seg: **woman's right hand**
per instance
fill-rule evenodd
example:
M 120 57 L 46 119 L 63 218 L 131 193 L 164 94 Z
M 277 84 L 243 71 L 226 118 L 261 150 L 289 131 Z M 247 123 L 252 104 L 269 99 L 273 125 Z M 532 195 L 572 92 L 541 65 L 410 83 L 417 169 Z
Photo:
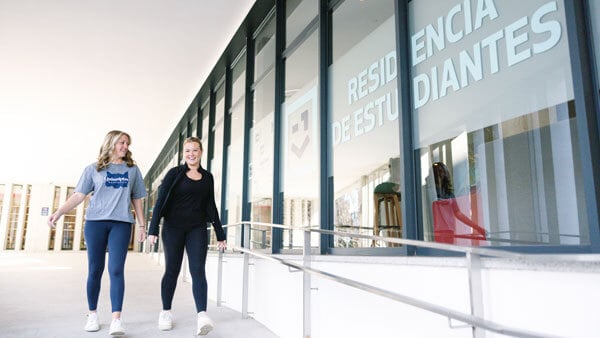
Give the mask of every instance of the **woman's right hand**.
M 154 235 L 149 235 L 147 238 L 150 244 L 154 245 L 154 243 L 155 245 L 158 239 L 158 236 Z

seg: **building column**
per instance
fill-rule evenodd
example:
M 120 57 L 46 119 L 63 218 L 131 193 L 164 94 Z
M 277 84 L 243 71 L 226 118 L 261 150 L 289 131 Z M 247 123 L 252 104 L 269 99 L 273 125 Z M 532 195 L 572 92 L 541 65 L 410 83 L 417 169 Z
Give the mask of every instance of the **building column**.
M 80 247 L 81 239 L 82 235 L 83 237 L 84 217 L 84 206 L 85 202 L 82 202 L 81 204 L 77 206 L 76 212 L 75 229 L 73 242 L 73 251 L 80 251 L 81 245 Z
M 56 228 L 54 242 L 54 251 L 61 251 L 62 245 L 63 236 L 64 222 L 64 217 L 61 217 L 56 223 Z M 66 200 L 67 188 L 66 186 L 61 186 L 59 201 L 59 207 L 63 205 Z
M 11 200 L 11 196 L 12 184 L 9 183 L 4 185 L 4 195 L 2 203 L 2 208 L 0 216 L 0 250 L 5 250 L 5 246 L 7 231 L 9 216 L 9 211 Z
M 27 210 L 27 202 L 28 196 L 27 191 L 30 185 L 24 184 L 22 186 L 21 196 L 19 204 L 19 211 L 17 221 L 17 227 L 15 237 L 15 251 L 21 251 L 21 244 L 24 243 L 23 233 L 25 224 L 25 218 Z

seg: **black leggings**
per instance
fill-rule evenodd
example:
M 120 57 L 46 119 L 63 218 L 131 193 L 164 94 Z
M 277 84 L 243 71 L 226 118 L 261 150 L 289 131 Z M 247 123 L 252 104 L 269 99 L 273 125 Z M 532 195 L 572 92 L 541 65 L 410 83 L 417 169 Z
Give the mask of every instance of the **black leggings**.
M 184 247 L 187 253 L 190 273 L 192 278 L 192 286 L 193 296 L 195 301 L 197 312 L 206 311 L 207 305 L 207 283 L 205 271 L 205 266 L 208 247 L 208 232 L 206 227 L 197 227 L 190 229 L 170 227 L 163 227 L 162 232 L 162 237 L 165 259 L 165 272 L 162 279 L 161 286 L 161 294 L 163 306 L 163 310 L 170 310 L 178 278 L 182 264 Z

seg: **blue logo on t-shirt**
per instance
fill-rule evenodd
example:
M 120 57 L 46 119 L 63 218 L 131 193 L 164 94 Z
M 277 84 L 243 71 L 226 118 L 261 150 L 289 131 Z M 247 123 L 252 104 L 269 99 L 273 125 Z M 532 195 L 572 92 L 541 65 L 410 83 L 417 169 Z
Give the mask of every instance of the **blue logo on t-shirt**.
M 121 174 L 116 173 L 114 174 L 107 171 L 107 175 L 105 180 L 105 184 L 107 187 L 122 188 L 127 187 L 128 185 L 129 180 L 128 176 L 128 172 Z

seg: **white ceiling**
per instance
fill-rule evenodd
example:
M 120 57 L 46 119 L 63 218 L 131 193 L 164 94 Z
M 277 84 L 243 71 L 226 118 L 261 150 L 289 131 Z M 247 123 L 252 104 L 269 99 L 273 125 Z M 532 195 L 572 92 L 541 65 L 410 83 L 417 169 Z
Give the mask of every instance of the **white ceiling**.
M 2 157 L 0 168 L 0 182 L 76 184 L 84 166 L 95 161 L 104 135 L 111 129 L 124 130 L 132 136 L 131 150 L 143 173 L 147 172 L 178 121 L 191 102 L 251 7 L 255 0 L 112 0 L 92 1 L 70 0 L 0 0 L 0 153 Z

